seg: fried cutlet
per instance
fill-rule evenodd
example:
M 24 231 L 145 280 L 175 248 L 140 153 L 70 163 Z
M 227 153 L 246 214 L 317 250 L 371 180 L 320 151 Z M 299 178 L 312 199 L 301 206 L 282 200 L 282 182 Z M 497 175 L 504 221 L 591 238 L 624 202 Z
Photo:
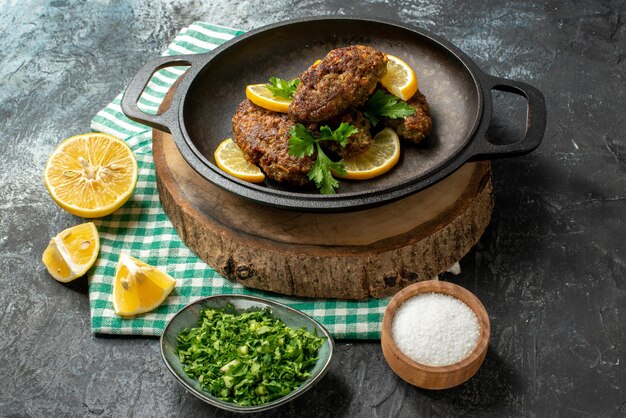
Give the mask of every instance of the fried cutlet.
M 290 134 L 289 130 L 296 123 L 289 119 L 287 114 L 270 111 L 255 105 L 248 100 L 244 100 L 238 107 L 232 120 L 235 142 L 242 150 L 246 159 L 252 163 L 260 166 L 265 173 L 267 177 L 276 181 L 297 186 L 302 186 L 310 182 L 307 176 L 315 160 L 311 157 L 299 158 L 288 154 Z
M 417 110 L 413 115 L 399 119 L 387 119 L 385 123 L 390 128 L 394 129 L 400 138 L 416 144 L 421 142 L 427 136 L 431 133 L 432 127 L 432 122 L 428 104 L 424 95 L 418 91 L 414 96 L 407 101 L 407 104 Z
M 387 68 L 387 59 L 384 54 L 369 46 L 355 45 L 331 50 L 323 60 L 316 65 L 311 66 L 299 76 L 300 82 L 292 102 L 289 107 L 289 116 L 296 121 L 306 123 L 312 123 L 331 120 L 342 114 L 350 108 L 362 106 L 374 90 L 378 81 L 385 75 Z
M 343 148 L 338 142 L 332 141 L 325 141 L 321 143 L 324 149 L 341 158 L 346 159 L 358 155 L 367 151 L 370 146 L 372 138 L 370 132 L 371 125 L 368 119 L 358 110 L 352 109 L 351 111 L 340 116 L 329 122 L 328 126 L 335 131 L 343 122 L 350 124 L 359 131 L 349 136 L 347 145 Z

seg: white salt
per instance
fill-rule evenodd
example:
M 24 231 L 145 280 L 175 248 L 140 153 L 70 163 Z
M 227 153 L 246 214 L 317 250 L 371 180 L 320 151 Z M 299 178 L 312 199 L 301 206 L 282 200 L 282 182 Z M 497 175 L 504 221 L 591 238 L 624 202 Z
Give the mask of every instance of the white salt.
M 403 353 L 418 363 L 433 366 L 442 366 L 454 364 L 468 356 L 477 344 L 480 332 L 480 327 L 475 314 L 465 303 L 458 299 L 445 294 L 431 292 L 415 296 L 407 300 L 399 307 L 394 316 L 392 324 L 392 336 L 398 347 Z

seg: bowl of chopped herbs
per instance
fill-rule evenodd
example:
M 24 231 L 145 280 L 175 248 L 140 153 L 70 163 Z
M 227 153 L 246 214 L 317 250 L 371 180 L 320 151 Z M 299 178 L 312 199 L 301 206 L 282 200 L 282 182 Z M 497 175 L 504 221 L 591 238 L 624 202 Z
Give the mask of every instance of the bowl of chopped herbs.
M 218 295 L 199 300 L 182 309 L 168 323 L 161 337 L 161 355 L 168 369 L 183 387 L 202 400 L 212 405 L 232 412 L 249 413 L 267 410 L 288 402 L 306 392 L 325 375 L 330 366 L 334 349 L 334 341 L 326 329 L 319 323 L 303 313 L 280 303 L 257 297 L 242 295 Z

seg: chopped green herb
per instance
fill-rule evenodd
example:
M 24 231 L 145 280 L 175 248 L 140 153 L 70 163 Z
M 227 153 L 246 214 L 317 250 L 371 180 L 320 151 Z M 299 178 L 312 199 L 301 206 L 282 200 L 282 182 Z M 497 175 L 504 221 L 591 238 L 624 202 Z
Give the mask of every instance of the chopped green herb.
M 297 124 L 291 128 L 289 132 L 291 136 L 289 140 L 289 154 L 302 158 L 306 156 L 310 156 L 317 152 L 317 157 L 307 176 L 310 180 L 314 181 L 316 185 L 322 194 L 335 194 L 335 189 L 339 187 L 339 183 L 332 175 L 333 171 L 341 175 L 346 173 L 343 164 L 331 160 L 324 152 L 320 144 L 323 141 L 337 141 L 343 148 L 347 145 L 349 136 L 357 132 L 357 128 L 350 124 L 343 122 L 334 132 L 329 126 L 321 126 L 319 137 L 315 138 L 311 132 L 302 124 Z
M 377 90 L 369 99 L 365 106 L 363 113 L 369 120 L 372 126 L 376 126 L 382 116 L 393 119 L 406 117 L 413 114 L 417 111 L 399 98 L 382 90 Z
M 290 99 L 295 93 L 300 81 L 298 78 L 291 80 L 286 80 L 279 78 L 275 77 L 271 77 L 268 84 L 265 85 L 275 97 L 282 97 Z
M 197 327 L 181 331 L 177 338 L 177 352 L 185 373 L 199 382 L 201 387 L 219 399 L 245 406 L 264 404 L 284 396 L 296 389 L 310 376 L 310 371 L 317 361 L 317 351 L 324 344 L 325 338 L 314 335 L 303 328 L 295 330 L 271 316 L 269 309 L 238 314 L 207 308 L 200 313 Z

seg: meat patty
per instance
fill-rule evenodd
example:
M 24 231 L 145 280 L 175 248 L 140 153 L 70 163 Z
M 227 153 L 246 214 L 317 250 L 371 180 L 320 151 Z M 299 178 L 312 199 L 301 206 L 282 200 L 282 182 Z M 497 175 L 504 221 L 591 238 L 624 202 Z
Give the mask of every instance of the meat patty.
M 299 76 L 300 82 L 292 102 L 289 107 L 289 116 L 293 119 L 300 122 L 311 123 L 330 120 L 340 115 L 350 108 L 362 106 L 374 90 L 378 81 L 385 75 L 387 68 L 387 59 L 384 54 L 369 46 L 355 45 L 331 50 L 323 60 L 316 65 L 311 66 Z
M 394 119 L 387 119 L 385 123 L 389 127 L 395 130 L 399 137 L 403 139 L 416 144 L 421 142 L 424 138 L 430 134 L 432 129 L 432 122 L 429 110 L 429 106 L 424 95 L 419 91 L 406 103 L 417 111 L 412 115 L 404 118 Z
M 340 158 L 349 158 L 358 155 L 367 151 L 370 146 L 372 138 L 370 132 L 371 125 L 368 119 L 362 115 L 361 111 L 353 110 L 329 122 L 328 125 L 332 130 L 336 129 L 344 122 L 353 125 L 358 131 L 348 137 L 348 144 L 343 148 L 337 141 L 322 141 L 324 149 L 336 155 Z
M 295 123 L 289 119 L 288 115 L 267 110 L 253 104 L 248 99 L 240 103 L 232 120 L 235 142 L 242 150 L 247 160 L 260 166 L 268 177 L 276 181 L 297 186 L 302 186 L 310 182 L 307 176 L 314 162 L 312 157 L 299 158 L 288 153 L 290 135 L 289 130 Z

